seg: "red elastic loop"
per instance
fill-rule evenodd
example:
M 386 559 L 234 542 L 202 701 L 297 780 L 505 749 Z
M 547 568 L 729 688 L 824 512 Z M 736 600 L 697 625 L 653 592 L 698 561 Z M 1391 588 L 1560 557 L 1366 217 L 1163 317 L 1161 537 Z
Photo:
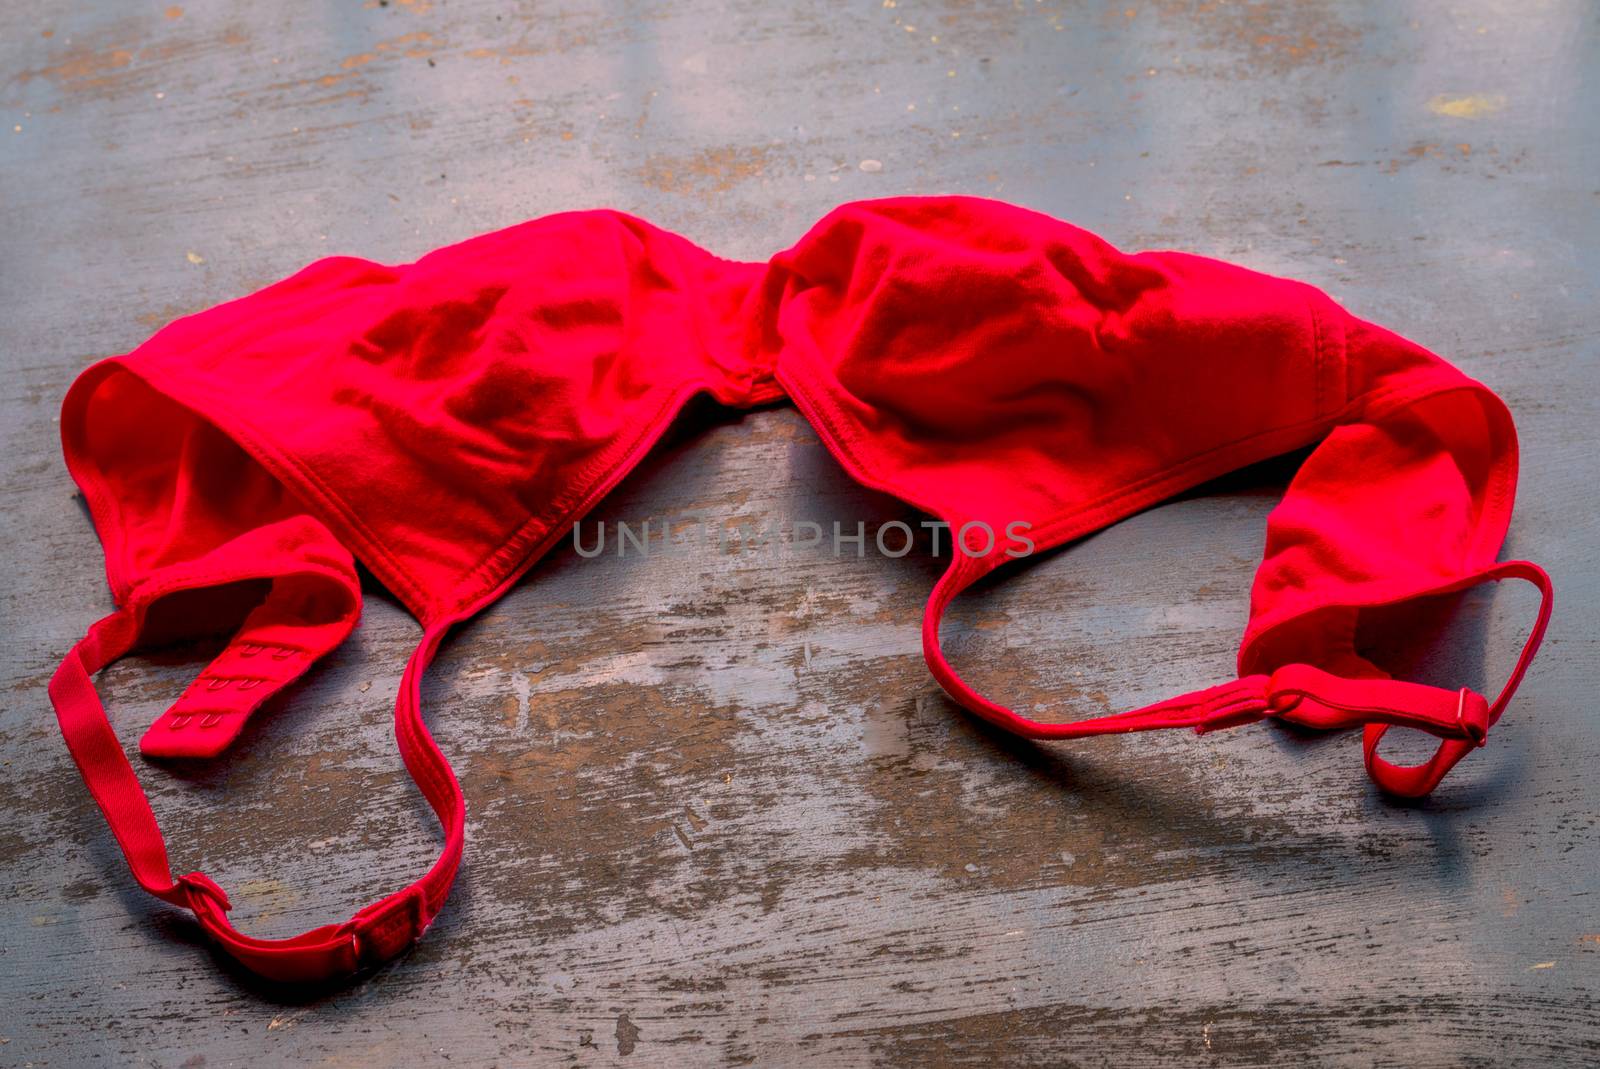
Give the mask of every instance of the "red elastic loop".
M 368 906 L 357 912 L 343 927 L 353 938 L 357 960 L 364 966 L 379 964 L 398 956 L 417 942 L 425 932 L 432 919 L 420 884 L 414 884 L 403 891 Z
M 464 841 L 465 805 L 453 771 L 428 732 L 420 713 L 420 680 L 452 620 L 429 628 L 407 665 L 396 702 L 395 731 L 404 763 L 440 820 L 447 838 L 439 859 L 422 878 L 401 891 L 367 907 L 342 925 L 326 925 L 287 939 L 254 939 L 235 930 L 226 917 L 232 906 L 224 890 L 202 872 L 172 879 L 165 842 L 147 799 L 108 720 L 90 675 L 129 649 L 138 631 L 137 615 L 124 609 L 98 622 L 64 659 L 48 687 L 66 743 L 90 792 L 101 809 L 138 883 L 153 895 L 190 910 L 223 950 L 253 972 L 281 982 L 321 982 L 338 979 L 397 956 L 419 939 L 446 898 L 459 866 Z
M 187 900 L 184 904 L 197 914 L 209 911 L 224 913 L 232 909 L 232 903 L 224 890 L 209 877 L 199 872 L 193 872 L 177 878 L 176 885 L 187 892 Z
M 1447 739 L 1463 739 L 1481 746 L 1489 726 L 1489 707 L 1486 699 L 1467 688 L 1451 690 L 1386 678 L 1344 678 L 1301 663 L 1280 666 L 1267 683 L 1268 701 L 1276 718 L 1324 731 L 1376 724 L 1414 728 Z
M 1428 760 L 1417 765 L 1405 766 L 1389 762 L 1378 755 L 1378 747 L 1390 724 L 1369 722 L 1364 731 L 1364 763 L 1370 777 L 1384 791 L 1402 797 L 1421 797 L 1431 792 L 1451 769 L 1477 746 L 1472 740 L 1446 739 Z M 1541 593 L 1540 609 L 1514 669 L 1499 694 L 1486 710 L 1489 726 L 1497 722 L 1520 684 L 1544 637 L 1553 610 L 1553 586 L 1547 573 L 1537 565 L 1526 561 L 1501 562 L 1484 570 L 1476 581 L 1516 578 L 1531 582 Z
M 944 611 L 954 598 L 984 572 L 983 565 L 958 555 L 934 589 L 923 617 L 923 647 L 929 669 L 946 692 L 966 709 L 1009 732 L 1034 739 L 1066 739 L 1190 725 L 1199 733 L 1255 722 L 1269 716 L 1323 730 L 1364 726 L 1364 762 L 1373 780 L 1388 793 L 1411 797 L 1427 794 L 1462 757 L 1485 742 L 1489 726 L 1497 722 L 1540 646 L 1551 614 L 1554 593 L 1547 573 L 1526 561 L 1505 562 L 1489 567 L 1462 585 L 1516 577 L 1533 583 L 1542 592 L 1541 608 L 1514 670 L 1493 704 L 1469 689 L 1450 690 L 1390 679 L 1346 679 L 1303 664 L 1286 665 L 1270 676 L 1255 675 L 1124 713 L 1064 723 L 1046 723 L 1027 718 L 978 694 L 960 678 L 943 654 L 938 633 Z M 1412 727 L 1439 736 L 1443 741 L 1431 759 L 1418 766 L 1397 766 L 1376 755 L 1379 741 L 1390 726 Z

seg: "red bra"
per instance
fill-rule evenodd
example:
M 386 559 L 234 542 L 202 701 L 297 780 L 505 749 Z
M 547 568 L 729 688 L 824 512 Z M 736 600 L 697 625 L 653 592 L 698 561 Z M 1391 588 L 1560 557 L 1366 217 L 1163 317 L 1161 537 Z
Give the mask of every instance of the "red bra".
M 116 606 L 66 657 L 48 688 L 69 748 L 142 887 L 190 911 L 227 952 L 254 972 L 286 982 L 331 979 L 396 956 L 420 936 L 443 905 L 462 856 L 465 809 L 458 783 L 418 712 L 419 681 L 446 632 L 499 597 L 645 455 L 687 399 L 702 392 L 736 409 L 792 398 L 851 476 L 949 524 L 960 541 L 922 619 L 925 656 L 942 688 L 971 712 L 1016 733 L 1047 740 L 1178 726 L 1205 731 L 1275 718 L 1316 729 L 1364 727 L 1366 769 L 1383 790 L 1410 797 L 1428 793 L 1498 720 L 1540 642 L 1551 610 L 1551 582 L 1534 563 L 1495 561 L 1511 516 L 1518 452 L 1512 419 L 1497 395 L 1424 349 L 1347 313 L 1314 287 L 1175 251 L 1125 254 L 1085 231 L 1017 206 L 941 196 L 845 204 L 765 264 L 725 261 L 635 218 L 605 210 L 549 216 L 437 250 L 404 267 L 330 257 L 252 295 L 174 322 L 134 351 L 90 366 L 69 389 L 61 418 L 65 455 L 103 541 Z M 173 878 L 155 818 L 94 691 L 90 675 L 134 647 L 204 632 L 233 638 L 141 740 L 147 757 L 219 755 L 263 703 L 349 635 L 359 614 L 358 559 L 418 617 L 424 632 L 401 681 L 394 724 L 405 764 L 442 823 L 446 845 L 426 876 L 340 922 L 283 941 L 248 938 L 229 925 L 225 892 L 199 872 Z M 972 691 L 941 654 L 938 622 L 952 598 L 1012 556 L 996 533 L 1022 521 L 1038 551 L 1059 546 L 1235 468 L 1314 444 L 1268 524 L 1235 680 L 1135 711 L 1066 724 L 1037 723 Z M 1354 647 L 1364 612 L 1514 576 L 1538 585 L 1542 607 L 1511 678 L 1497 698 L 1392 680 Z M 1418 728 L 1443 740 L 1424 765 L 1399 767 L 1376 753 L 1390 725 Z

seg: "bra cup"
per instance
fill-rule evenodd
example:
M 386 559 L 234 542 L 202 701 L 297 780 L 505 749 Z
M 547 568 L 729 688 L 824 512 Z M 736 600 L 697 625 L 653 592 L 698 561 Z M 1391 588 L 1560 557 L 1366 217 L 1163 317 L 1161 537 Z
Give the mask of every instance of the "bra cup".
M 682 239 L 616 212 L 584 212 L 552 216 L 436 251 L 411 264 L 392 268 L 343 257 L 309 269 L 287 282 L 172 325 L 139 349 L 114 361 L 191 411 L 203 413 L 248 450 L 277 481 L 319 504 L 336 532 L 421 619 L 441 618 L 503 584 L 597 487 L 616 477 L 664 429 L 688 395 L 707 391 L 729 402 L 773 395 L 769 374 L 749 353 L 740 315 L 761 268 L 717 259 Z
M 824 432 L 849 441 L 864 467 L 919 506 L 951 520 L 1058 526 L 1136 486 L 1253 438 L 1300 426 L 1308 442 L 1342 401 L 1340 357 L 1313 313 L 1314 289 L 1204 258 L 1176 253 L 1125 255 L 1087 232 L 1032 212 L 949 197 L 934 205 L 873 202 L 838 210 L 778 263 L 796 276 L 797 311 L 785 318 L 780 370 L 826 398 L 837 419 Z M 930 212 L 945 217 L 942 226 L 922 225 Z
M 1211 477 L 1335 433 L 1274 516 L 1251 625 L 1263 633 L 1311 603 L 1397 569 L 1387 552 L 1436 576 L 1498 547 L 1486 501 L 1514 475 L 1514 434 L 1499 401 L 1441 402 L 1413 420 L 1372 408 L 1384 399 L 1471 383 L 1427 351 L 1348 315 L 1312 287 L 1175 251 L 1126 254 L 1079 228 L 1021 208 L 965 197 L 894 199 L 841 206 L 766 265 L 729 262 L 619 212 L 557 214 L 437 251 L 394 268 L 345 257 L 323 261 L 261 292 L 174 323 L 114 366 L 190 413 L 224 448 L 148 432 L 146 454 L 248 455 L 263 482 L 302 500 L 421 617 L 439 618 L 504 583 L 643 453 L 692 392 L 743 405 L 777 397 L 779 378 L 858 477 L 956 525 L 1027 526 L 1036 552 L 1095 529 Z M 207 522 L 168 523 L 164 505 L 142 501 L 137 452 L 105 466 L 137 534 L 108 552 L 136 572 L 163 537 Z M 1395 503 L 1352 518 L 1331 513 L 1363 487 L 1369 438 L 1409 434 L 1435 467 L 1371 481 Z M 210 510 L 225 506 L 231 481 L 200 490 Z M 997 538 L 987 561 L 1001 564 L 1007 540 Z M 118 427 L 117 404 L 95 426 Z M 1370 537 L 1333 534 L 1365 525 Z

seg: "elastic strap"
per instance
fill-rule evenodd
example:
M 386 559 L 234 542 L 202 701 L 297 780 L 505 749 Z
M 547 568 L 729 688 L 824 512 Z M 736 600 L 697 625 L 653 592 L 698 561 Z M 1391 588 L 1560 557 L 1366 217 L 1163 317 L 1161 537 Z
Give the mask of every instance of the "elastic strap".
M 1414 797 L 1428 793 L 1466 753 L 1483 744 L 1490 726 L 1498 720 L 1538 649 L 1550 616 L 1553 595 L 1549 578 L 1538 566 L 1522 561 L 1499 563 L 1457 584 L 1461 588 L 1488 579 L 1523 578 L 1538 586 L 1543 596 L 1540 612 L 1509 681 L 1492 704 L 1468 688 L 1453 690 L 1386 678 L 1347 679 L 1306 664 L 1285 664 L 1270 675 L 1255 674 L 1127 712 L 1063 723 L 1046 723 L 1027 718 L 978 694 L 957 675 L 943 654 L 938 637 L 939 624 L 949 603 L 985 570 L 972 559 L 958 556 L 933 590 L 924 616 L 923 645 L 929 669 L 948 694 L 965 708 L 1009 732 L 1033 739 L 1058 740 L 1188 726 L 1200 733 L 1252 723 L 1270 717 L 1321 731 L 1364 726 L 1366 768 L 1382 790 Z M 1433 734 L 1443 740 L 1435 756 L 1422 766 L 1395 766 L 1376 755 L 1377 743 L 1391 726 L 1403 726 Z
M 1482 742 L 1482 738 L 1461 740 L 1445 739 L 1429 760 L 1417 765 L 1405 766 L 1392 763 L 1378 756 L 1379 745 L 1391 723 L 1368 723 L 1364 729 L 1363 745 L 1365 766 L 1371 779 L 1386 792 L 1403 797 L 1421 797 L 1431 792 L 1455 765 Z M 1473 579 L 1472 583 L 1513 578 L 1531 582 L 1540 591 L 1541 601 L 1537 616 L 1512 673 L 1486 712 L 1487 726 L 1497 722 L 1520 684 L 1544 637 L 1553 609 L 1553 585 L 1547 573 L 1538 565 L 1525 561 L 1510 561 L 1492 565 Z
M 450 622 L 430 626 L 407 665 L 395 706 L 395 731 L 405 765 L 437 815 L 447 839 L 437 863 L 417 882 L 361 910 L 345 923 L 326 925 L 287 939 L 257 939 L 238 932 L 227 919 L 230 902 L 219 886 L 199 872 L 173 878 L 164 841 L 152 809 L 109 722 L 90 677 L 130 649 L 138 634 L 138 620 L 125 608 L 97 622 L 63 660 L 48 688 L 67 746 L 89 790 L 104 815 L 137 882 L 150 893 L 174 905 L 190 909 L 219 946 L 251 971 L 280 982 L 317 982 L 343 977 L 399 955 L 422 935 L 444 903 L 459 866 L 464 839 L 465 804 L 453 772 L 427 730 L 420 713 L 420 682 Z
M 1027 718 L 978 694 L 956 673 L 943 654 L 938 633 L 943 614 L 952 600 L 978 578 L 982 570 L 973 558 L 958 554 L 931 594 L 923 619 L 923 648 L 930 671 L 946 692 L 965 708 L 1005 730 L 1024 737 L 1045 740 L 1062 740 L 1146 730 L 1189 727 L 1202 732 L 1251 723 L 1272 715 L 1265 675 L 1248 676 L 1127 712 L 1064 723 L 1048 723 Z

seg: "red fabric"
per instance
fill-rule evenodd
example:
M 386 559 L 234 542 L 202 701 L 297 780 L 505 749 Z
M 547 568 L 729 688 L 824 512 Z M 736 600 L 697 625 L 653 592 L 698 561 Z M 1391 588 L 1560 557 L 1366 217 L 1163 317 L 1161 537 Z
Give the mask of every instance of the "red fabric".
M 1089 232 L 1000 202 L 948 197 L 845 204 L 769 263 L 727 262 L 637 219 L 606 210 L 551 216 L 438 250 L 407 266 L 328 258 L 260 292 L 171 324 L 133 352 L 90 367 L 68 392 L 62 422 L 66 461 L 92 508 L 118 607 L 70 653 L 50 687 L 67 742 L 142 887 L 193 912 L 224 948 L 257 973 L 292 982 L 333 978 L 400 953 L 441 909 L 462 854 L 462 794 L 418 711 L 419 679 L 446 631 L 499 596 L 646 453 L 688 397 L 703 392 L 734 408 L 792 398 L 851 475 L 947 522 L 968 540 L 932 593 L 922 627 L 929 666 L 945 690 L 976 715 L 1033 738 L 1066 738 L 1180 725 L 1203 731 L 1275 717 L 1323 730 L 1364 725 L 1367 768 L 1381 788 L 1403 795 L 1425 794 L 1497 721 L 1538 645 L 1550 612 L 1550 580 L 1532 563 L 1495 563 L 1513 508 L 1517 440 L 1508 410 L 1492 392 L 1424 349 L 1350 315 L 1313 287 L 1180 252 L 1121 253 Z M 93 671 L 138 644 L 202 630 L 233 634 L 228 646 L 143 739 L 149 757 L 218 755 L 260 704 L 346 637 L 359 615 L 358 558 L 415 613 L 425 630 L 395 705 L 401 753 L 444 827 L 445 849 L 428 875 L 347 921 L 283 941 L 251 940 L 227 925 L 227 895 L 199 873 L 173 880 L 158 827 L 89 681 Z M 1021 521 L 1039 552 L 1083 536 L 1194 485 L 1260 459 L 1316 445 L 1270 519 L 1236 680 L 1129 713 L 1066 724 L 1037 723 L 973 692 L 939 647 L 939 619 L 954 596 L 1009 559 L 1004 531 Z M 1533 581 L 1544 600 L 1515 674 L 1497 699 L 1392 680 L 1356 651 L 1357 628 L 1386 607 L 1501 577 Z M 1375 753 L 1384 730 L 1398 723 L 1440 736 L 1440 753 L 1416 769 L 1391 765 Z

